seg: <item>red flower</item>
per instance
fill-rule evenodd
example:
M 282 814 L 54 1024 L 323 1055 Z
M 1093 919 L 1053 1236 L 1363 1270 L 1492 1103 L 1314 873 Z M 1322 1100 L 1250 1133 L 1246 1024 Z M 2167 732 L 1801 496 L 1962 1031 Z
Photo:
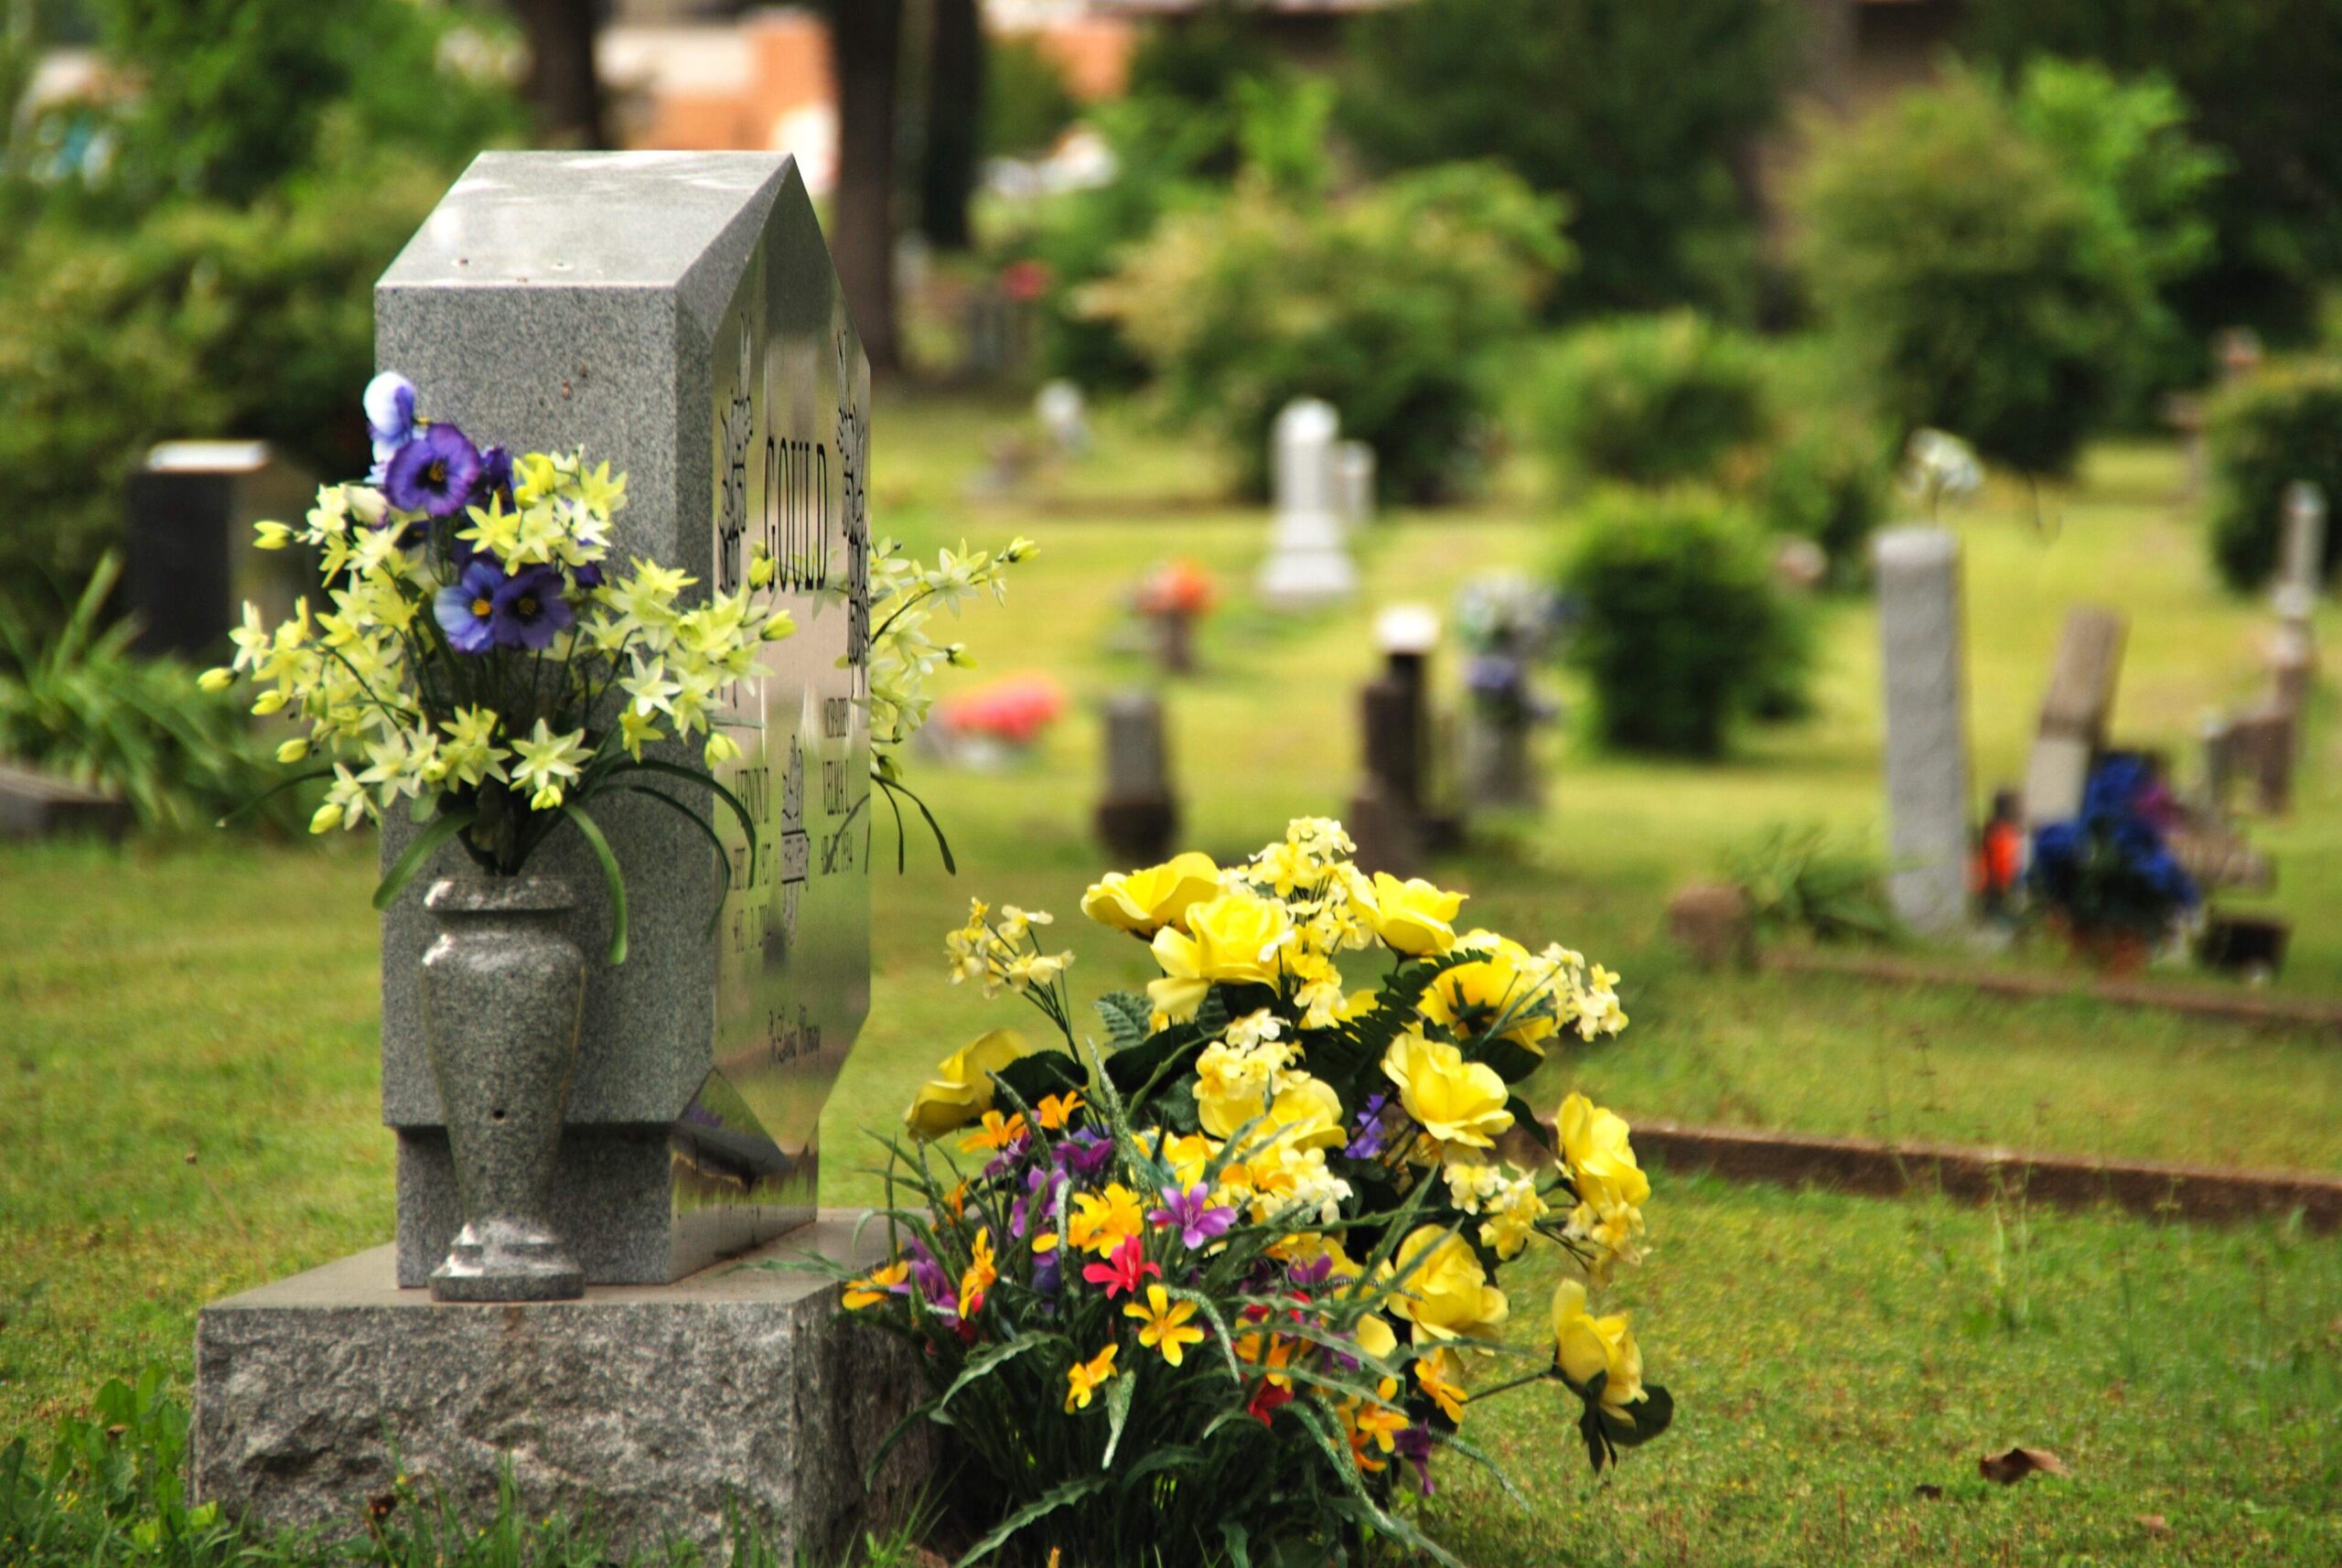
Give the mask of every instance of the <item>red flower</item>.
M 1144 1260 L 1140 1237 L 1127 1236 L 1108 1261 L 1088 1265 L 1083 1272 L 1084 1279 L 1093 1283 L 1103 1285 L 1109 1301 L 1123 1293 L 1136 1293 L 1143 1279 L 1147 1275 L 1161 1276 L 1160 1265 Z
M 1277 1386 L 1273 1380 L 1264 1378 L 1255 1388 L 1246 1406 L 1247 1412 L 1265 1426 L 1272 1425 L 1274 1412 L 1294 1400 L 1295 1395 L 1291 1389 Z

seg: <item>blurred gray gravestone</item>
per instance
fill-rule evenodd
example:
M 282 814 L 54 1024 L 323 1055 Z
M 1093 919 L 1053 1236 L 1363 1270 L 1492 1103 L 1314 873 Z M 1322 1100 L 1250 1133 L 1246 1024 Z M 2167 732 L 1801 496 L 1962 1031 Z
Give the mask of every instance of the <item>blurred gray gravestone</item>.
M 1890 896 L 1897 916 L 1915 929 L 1937 935 L 1957 929 L 1965 919 L 1970 827 L 1961 577 L 1958 538 L 1945 529 L 1908 525 L 1881 533 L 1875 543 L 1885 703 L 1885 761 L 1891 861 Z
M 1154 864 L 1166 857 L 1177 830 L 1178 811 L 1172 787 L 1163 706 L 1157 695 L 1144 691 L 1123 691 L 1108 697 L 1104 711 L 1104 792 L 1096 811 L 1096 828 L 1102 845 L 1120 862 L 1132 865 Z
M 252 524 L 264 519 L 298 518 L 311 507 L 315 483 L 297 468 L 278 459 L 267 444 L 256 441 L 169 441 L 155 446 L 125 484 L 122 605 L 140 624 L 135 645 L 144 654 L 176 654 L 192 661 L 210 661 L 219 655 L 248 601 L 257 606 L 272 626 L 290 617 L 298 596 L 315 593 L 314 565 L 306 550 L 263 551 L 256 543 Z
M 1275 509 L 1268 555 L 1260 575 L 1260 591 L 1273 608 L 1305 609 L 1345 601 L 1357 593 L 1357 568 L 1346 552 L 1335 490 L 1334 451 L 1339 419 L 1330 404 L 1313 399 L 1290 403 L 1276 417 L 1273 435 L 1273 480 Z
M 755 855 L 728 815 L 708 813 L 732 870 L 728 894 L 707 834 L 650 801 L 613 795 L 596 808 L 628 878 L 631 957 L 609 968 L 599 875 L 572 832 L 547 840 L 542 866 L 586 890 L 570 932 L 592 961 L 551 1214 L 588 1274 L 585 1301 L 485 1307 L 425 1305 L 419 1290 L 457 1227 L 458 1203 L 437 1093 L 426 1065 L 417 963 L 433 933 L 421 894 L 460 862 L 446 851 L 383 918 L 383 1114 L 398 1141 L 397 1243 L 205 1309 L 198 1331 L 197 1477 L 203 1493 L 281 1524 L 341 1520 L 392 1475 L 386 1436 L 461 1501 L 491 1508 L 504 1461 L 531 1515 L 563 1498 L 586 1503 L 615 1541 L 650 1546 L 670 1536 L 714 1549 L 732 1503 L 769 1520 L 779 1557 L 841 1552 L 865 1519 L 861 1432 L 917 1380 L 833 1326 L 836 1295 L 807 1277 L 706 1267 L 804 1226 L 799 1246 L 867 1250 L 816 1214 L 821 1110 L 868 1006 L 868 371 L 796 164 L 783 155 L 489 153 L 475 160 L 377 285 L 377 359 L 417 383 L 423 412 L 518 451 L 582 449 L 629 479 L 611 552 L 679 567 L 709 589 L 738 590 L 757 542 L 771 548 L 799 633 L 766 648 L 769 679 L 729 696 L 744 756 L 720 771 L 759 824 Z M 383 832 L 386 862 L 414 831 L 397 822 Z
M 2323 586 L 2327 511 L 2326 500 L 2320 487 L 2314 483 L 2298 480 L 2285 488 L 2283 505 L 2283 526 L 2277 589 L 2280 613 L 2288 613 L 2287 595 L 2295 592 L 2313 603 Z
M 2116 693 L 2128 622 L 2116 612 L 2094 607 L 2080 607 L 2069 611 L 2063 627 L 2029 759 L 2024 794 L 2024 819 L 2028 827 L 2072 818 L 2079 811 L 2091 762 L 2103 746 Z
M 1347 527 L 1354 531 L 1371 522 L 1375 512 L 1377 461 L 1374 447 L 1364 440 L 1339 441 L 1334 451 L 1334 478 L 1338 512 Z

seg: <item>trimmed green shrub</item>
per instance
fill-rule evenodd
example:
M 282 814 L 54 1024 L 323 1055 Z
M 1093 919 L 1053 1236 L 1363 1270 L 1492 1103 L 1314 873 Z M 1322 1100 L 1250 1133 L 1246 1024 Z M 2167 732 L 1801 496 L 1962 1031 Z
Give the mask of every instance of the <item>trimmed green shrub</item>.
M 1563 570 L 1563 588 L 1578 602 L 1579 620 L 1567 657 L 1591 682 L 1595 728 L 1606 743 L 1625 749 L 1705 757 L 1722 752 L 1735 721 L 1790 694 L 1799 639 L 1771 580 L 1762 536 L 1744 509 L 1697 491 L 1613 493 L 1594 504 L 1585 535 Z
M 1821 546 L 1829 560 L 1831 581 L 1843 587 L 1860 582 L 1866 574 L 1868 539 L 1885 517 L 1890 479 L 1887 447 L 1870 421 L 1851 411 L 1824 409 L 1790 416 L 1785 434 L 1762 454 L 1749 494 L 1765 525 L 1776 534 L 1809 539 Z
M 2288 485 L 2300 479 L 2321 485 L 2328 498 L 2342 498 L 2342 359 L 2322 357 L 2269 362 L 2256 374 L 2220 392 L 2208 412 L 2207 440 L 2213 475 L 2210 540 L 2215 564 L 2227 585 L 2243 592 L 2263 585 L 2275 570 L 2281 540 L 2283 495 Z M 2323 566 L 2329 577 L 2342 557 L 2342 530 L 2327 529 Z
M 1531 379 L 1530 422 L 1558 472 L 1578 482 L 1614 480 L 1640 486 L 1714 478 L 1735 452 L 1764 440 L 1773 423 L 1759 348 L 1752 339 L 1687 310 L 1660 316 L 1620 318 L 1574 330 L 1559 340 Z
M 1575 216 L 1570 233 L 1585 262 L 1553 302 L 1567 312 L 1648 310 L 1690 302 L 1737 317 L 1754 307 L 1759 259 L 1750 206 L 1738 170 L 1749 146 L 1778 113 L 1796 7 L 1760 0 L 1417 0 L 1365 14 L 1353 26 L 1341 125 L 1371 163 L 1389 171 L 1464 159 L 1496 158 L 1540 191 L 1566 197 Z
M 1964 437 L 1986 456 L 2030 473 L 2061 473 L 2132 385 L 2153 320 L 2154 299 L 2137 236 L 2111 203 L 2100 199 L 2019 128 L 1997 94 L 1972 79 L 1955 76 L 1937 88 L 1907 93 L 1885 110 L 1824 142 L 1799 192 L 1805 230 L 1801 251 L 1815 306 L 1871 381 L 1879 409 L 1903 431 L 1934 426 Z
M 1399 177 L 1334 202 L 1286 197 L 1249 177 L 1223 202 L 1172 213 L 1113 275 L 1088 292 L 1087 307 L 1114 327 L 1153 371 L 1171 417 L 1219 437 L 1256 489 L 1264 487 L 1267 442 L 1274 414 L 1295 397 L 1321 396 L 1338 409 L 1346 434 L 1372 444 L 1387 492 L 1418 500 L 1438 499 L 1460 488 L 1460 460 L 1494 401 L 1493 374 L 1503 352 L 1527 330 L 1544 286 L 1568 259 L 1556 207 L 1491 166 L 1456 166 Z

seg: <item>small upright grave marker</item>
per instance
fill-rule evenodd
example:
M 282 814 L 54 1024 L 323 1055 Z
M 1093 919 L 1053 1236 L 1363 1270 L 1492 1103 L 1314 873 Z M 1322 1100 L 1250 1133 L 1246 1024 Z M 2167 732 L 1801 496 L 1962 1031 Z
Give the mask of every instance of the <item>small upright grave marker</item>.
M 1119 865 L 1140 865 L 1159 862 L 1168 854 L 1177 831 L 1178 811 L 1173 789 L 1163 707 L 1159 697 L 1149 692 L 1133 689 L 1109 697 L 1104 711 L 1104 792 L 1095 814 L 1100 842 Z

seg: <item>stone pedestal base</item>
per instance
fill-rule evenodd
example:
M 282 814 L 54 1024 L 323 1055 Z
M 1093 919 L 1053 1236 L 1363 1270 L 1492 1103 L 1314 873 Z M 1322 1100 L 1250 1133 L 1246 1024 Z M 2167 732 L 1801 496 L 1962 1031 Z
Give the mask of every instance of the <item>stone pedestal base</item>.
M 388 1492 L 398 1472 L 443 1489 L 484 1518 L 495 1508 L 500 1466 L 508 1461 L 526 1514 L 586 1513 L 620 1552 L 672 1539 L 719 1548 L 727 1501 L 761 1520 L 779 1561 L 841 1559 L 860 1530 L 900 1516 L 929 1476 L 925 1434 L 906 1439 L 868 1491 L 862 1474 L 882 1438 L 918 1399 L 924 1383 L 899 1340 L 836 1321 L 837 1290 L 816 1273 L 754 1266 L 810 1252 L 848 1257 L 857 1213 L 826 1210 L 817 1222 L 748 1257 L 715 1265 L 671 1286 L 590 1286 L 582 1301 L 487 1305 L 434 1304 L 424 1291 L 397 1287 L 392 1247 L 382 1247 L 209 1305 L 198 1319 L 194 1468 L 197 1495 L 268 1524 L 362 1530 L 369 1498 Z M 869 1226 L 854 1262 L 865 1265 L 883 1251 L 884 1227 Z

